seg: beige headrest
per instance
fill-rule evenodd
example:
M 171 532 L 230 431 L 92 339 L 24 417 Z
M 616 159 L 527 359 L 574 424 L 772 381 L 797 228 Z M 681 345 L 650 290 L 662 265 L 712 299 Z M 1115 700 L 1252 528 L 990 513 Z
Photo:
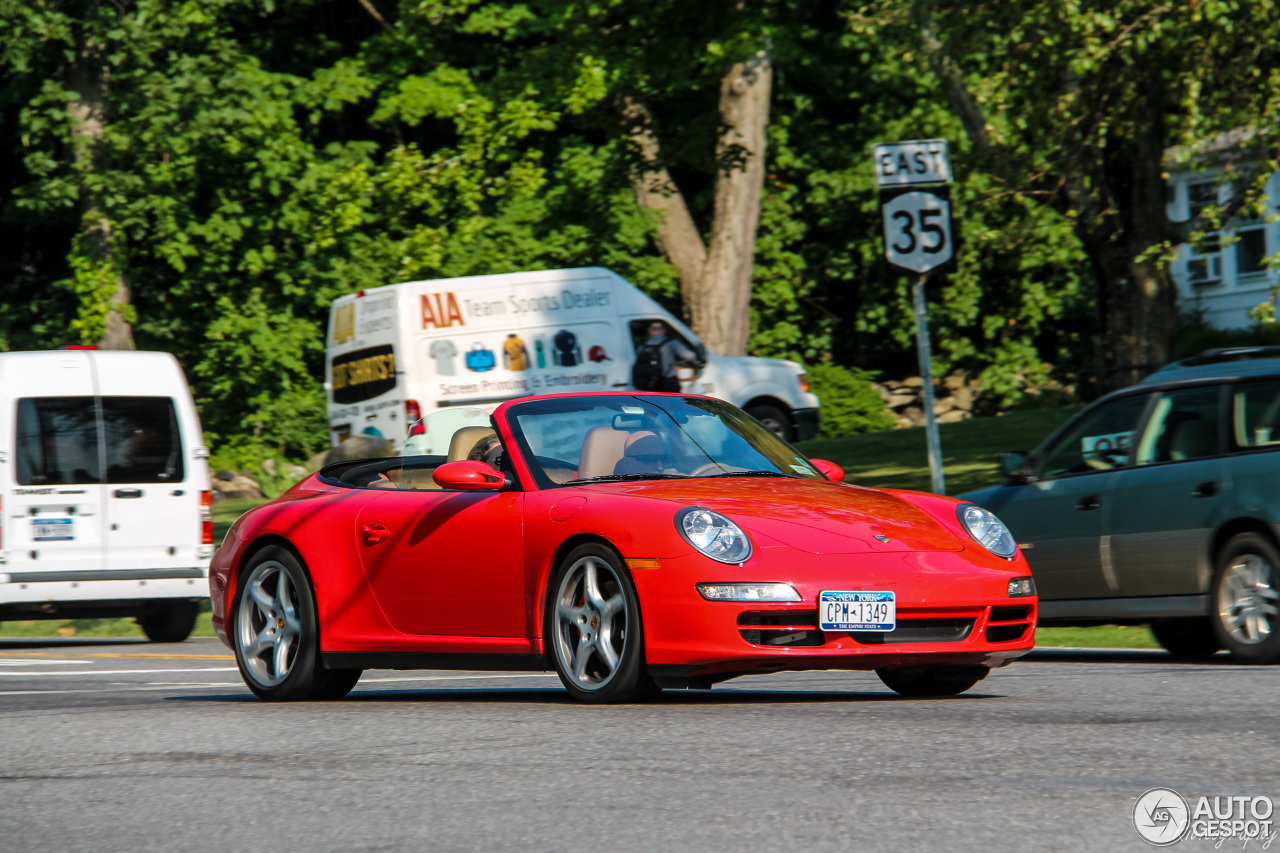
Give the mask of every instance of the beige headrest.
M 447 455 L 447 462 L 466 460 L 470 452 L 479 441 L 487 437 L 495 434 L 491 427 L 483 426 L 471 426 L 461 428 L 454 433 L 451 439 Z
M 579 464 L 579 478 L 584 479 L 599 476 L 613 475 L 616 464 L 623 457 L 624 444 L 629 436 L 629 432 L 616 430 L 609 426 L 601 426 L 589 430 L 585 437 Z

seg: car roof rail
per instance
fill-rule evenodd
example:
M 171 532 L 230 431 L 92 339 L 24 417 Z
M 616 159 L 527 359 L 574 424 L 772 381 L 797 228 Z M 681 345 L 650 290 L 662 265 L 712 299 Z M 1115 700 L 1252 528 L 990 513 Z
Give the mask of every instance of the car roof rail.
M 1256 345 L 1207 349 L 1195 355 L 1167 365 L 1162 370 L 1190 367 L 1227 362 L 1269 358 L 1280 358 L 1280 346 L 1270 346 Z

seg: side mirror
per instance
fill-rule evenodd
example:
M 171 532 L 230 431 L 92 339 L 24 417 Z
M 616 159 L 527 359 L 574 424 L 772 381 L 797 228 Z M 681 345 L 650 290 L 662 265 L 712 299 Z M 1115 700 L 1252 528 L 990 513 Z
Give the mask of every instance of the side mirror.
M 483 462 L 472 460 L 463 460 L 443 464 L 433 471 L 433 479 L 442 489 L 459 490 L 499 490 L 503 488 L 506 481 L 504 476 Z
M 827 460 L 819 459 L 809 459 L 810 463 L 816 468 L 829 480 L 835 482 L 842 482 L 845 477 L 845 472 L 841 467 Z
M 1023 469 L 1028 457 L 1028 453 L 1021 451 L 1002 452 L 999 457 L 999 468 L 1002 475 L 1010 478 L 1014 477 L 1025 476 Z

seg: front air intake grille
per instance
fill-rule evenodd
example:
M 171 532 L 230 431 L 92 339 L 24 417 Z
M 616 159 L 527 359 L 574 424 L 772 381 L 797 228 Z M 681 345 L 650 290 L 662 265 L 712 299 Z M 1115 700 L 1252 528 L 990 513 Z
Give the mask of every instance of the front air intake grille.
M 986 633 L 988 642 L 995 643 L 1011 642 L 1022 638 L 1029 626 L 1028 624 L 1015 624 L 1011 625 L 1001 625 L 989 626 Z
M 973 618 L 921 618 L 899 621 L 894 631 L 888 632 L 851 632 L 850 636 L 856 641 L 863 644 L 953 643 L 962 641 L 967 638 L 975 623 Z
M 817 628 L 817 610 L 796 610 L 792 611 L 768 611 L 746 612 L 739 614 L 737 621 L 742 639 L 753 645 L 799 647 L 824 645 L 824 635 Z
M 1000 622 L 1017 622 L 1029 620 L 1030 615 L 1030 608 L 1023 606 L 1000 606 L 992 608 L 989 622 L 993 623 Z

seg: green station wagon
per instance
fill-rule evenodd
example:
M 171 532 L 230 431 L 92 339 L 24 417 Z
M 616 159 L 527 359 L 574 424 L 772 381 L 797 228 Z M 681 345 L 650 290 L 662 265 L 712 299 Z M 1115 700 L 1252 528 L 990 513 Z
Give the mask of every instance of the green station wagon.
M 1160 369 L 1141 383 L 1103 397 L 1063 425 L 1032 453 L 1005 453 L 1000 460 L 1006 483 L 962 496 L 996 514 L 1010 528 L 1032 568 L 1040 598 L 1040 625 L 1150 624 L 1156 639 L 1174 655 L 1205 655 L 1225 648 L 1238 661 L 1265 664 L 1280 662 L 1280 546 L 1280 348 L 1212 350 Z

